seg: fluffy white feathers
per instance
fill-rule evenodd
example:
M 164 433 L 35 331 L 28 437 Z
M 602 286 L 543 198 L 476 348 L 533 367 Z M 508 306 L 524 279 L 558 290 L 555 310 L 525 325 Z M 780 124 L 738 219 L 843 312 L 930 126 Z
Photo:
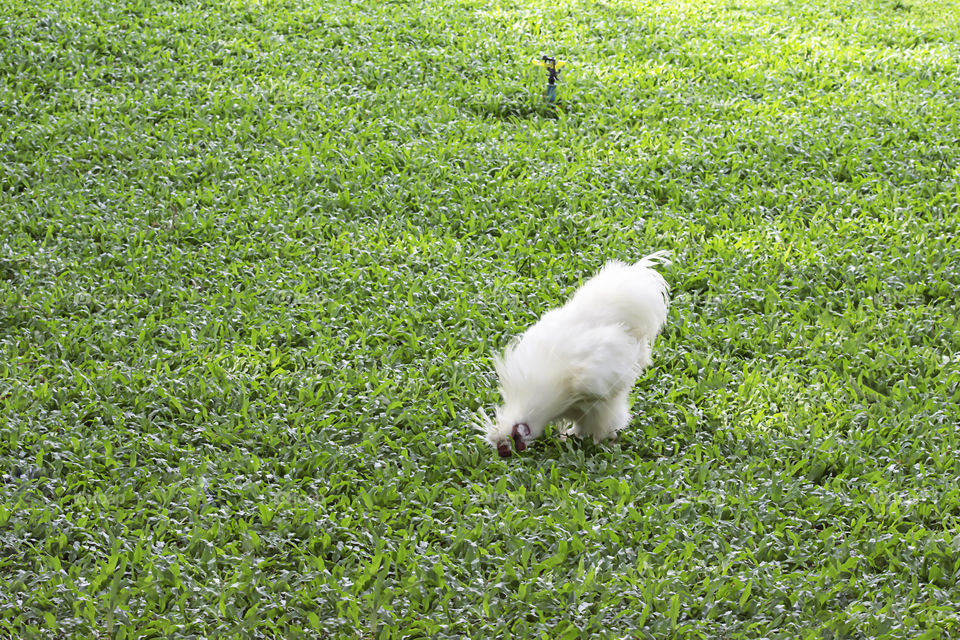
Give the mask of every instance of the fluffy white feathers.
M 591 436 L 595 443 L 614 435 L 630 422 L 629 392 L 640 373 L 652 363 L 652 346 L 667 318 L 669 288 L 665 280 L 653 267 L 658 263 L 669 264 L 666 252 L 657 252 L 631 265 L 616 261 L 608 262 L 599 273 L 584 284 L 563 307 L 549 311 L 495 359 L 503 403 L 496 411 L 494 420 L 481 413 L 479 426 L 501 457 L 511 456 L 511 440 L 518 451 L 523 451 L 530 441 L 541 436 L 547 424 L 557 419 L 573 423 L 569 433 L 582 437 Z

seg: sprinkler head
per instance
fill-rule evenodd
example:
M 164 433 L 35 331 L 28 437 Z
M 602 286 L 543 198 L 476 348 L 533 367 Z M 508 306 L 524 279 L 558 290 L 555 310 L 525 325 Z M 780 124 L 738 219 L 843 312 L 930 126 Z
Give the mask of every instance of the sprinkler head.
M 548 80 L 545 97 L 548 103 L 553 104 L 557 104 L 557 97 L 556 84 L 559 78 L 560 70 L 566 64 L 562 61 L 558 61 L 555 57 L 543 55 L 537 63 L 547 69 L 548 73 Z

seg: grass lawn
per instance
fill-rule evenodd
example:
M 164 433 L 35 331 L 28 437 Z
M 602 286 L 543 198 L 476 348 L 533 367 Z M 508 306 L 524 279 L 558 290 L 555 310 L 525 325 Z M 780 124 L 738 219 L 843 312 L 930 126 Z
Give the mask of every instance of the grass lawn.
M 958 638 L 960 630 L 960 5 L 947 0 L 635 0 L 277 1 L 7 0 L 0 7 L 0 638 Z M 634 419 L 617 444 L 561 442 L 555 428 L 523 454 L 502 461 L 470 425 L 472 415 L 499 402 L 491 355 L 610 259 L 634 259 L 658 249 L 672 249 L 673 306 L 652 367 L 634 389 Z M 558 111 L 543 103 L 542 53 L 565 59 Z

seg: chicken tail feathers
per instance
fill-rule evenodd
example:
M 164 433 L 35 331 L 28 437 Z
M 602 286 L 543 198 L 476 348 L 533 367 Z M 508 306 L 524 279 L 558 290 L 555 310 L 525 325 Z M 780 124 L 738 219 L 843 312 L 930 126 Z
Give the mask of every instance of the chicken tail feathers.
M 642 258 L 634 264 L 634 266 L 651 268 L 660 265 L 665 267 L 672 265 L 672 255 L 670 250 L 660 250 Z

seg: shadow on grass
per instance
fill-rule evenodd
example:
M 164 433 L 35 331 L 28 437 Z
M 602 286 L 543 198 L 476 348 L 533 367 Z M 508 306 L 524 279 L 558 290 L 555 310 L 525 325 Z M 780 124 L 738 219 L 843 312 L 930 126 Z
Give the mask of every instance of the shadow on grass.
M 467 100 L 465 106 L 468 110 L 482 117 L 508 121 L 512 120 L 547 119 L 558 119 L 561 107 L 547 104 L 541 96 L 524 92 L 512 95 L 500 94 L 494 94 L 479 96 Z

